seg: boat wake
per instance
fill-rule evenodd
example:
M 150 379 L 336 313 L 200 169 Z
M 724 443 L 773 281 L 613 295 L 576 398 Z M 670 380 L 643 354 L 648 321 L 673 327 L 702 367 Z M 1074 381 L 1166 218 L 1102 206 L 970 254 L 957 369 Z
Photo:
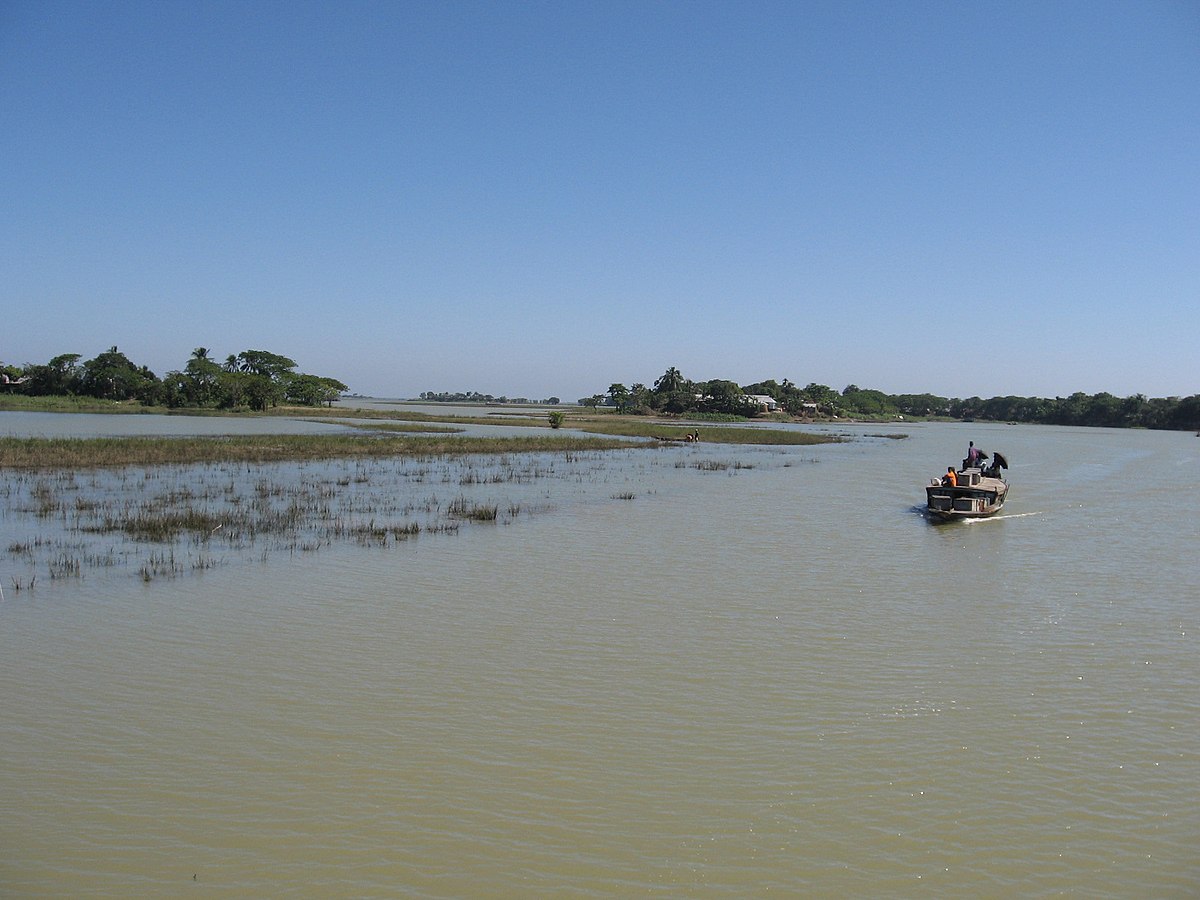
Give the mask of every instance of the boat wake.
M 1008 519 L 1012 519 L 1042 515 L 1039 510 L 1034 512 L 1022 513 L 1006 515 L 996 515 L 985 518 L 980 518 L 966 519 L 960 520 L 965 524 L 972 525 Z

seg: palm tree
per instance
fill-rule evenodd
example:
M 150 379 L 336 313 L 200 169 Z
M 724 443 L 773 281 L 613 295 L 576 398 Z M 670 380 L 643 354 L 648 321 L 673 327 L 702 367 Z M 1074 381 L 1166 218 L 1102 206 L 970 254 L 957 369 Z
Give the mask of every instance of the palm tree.
M 682 374 L 677 368 L 672 366 L 668 368 L 664 374 L 655 383 L 654 388 L 657 393 L 674 393 L 678 391 L 683 387 L 684 381 Z

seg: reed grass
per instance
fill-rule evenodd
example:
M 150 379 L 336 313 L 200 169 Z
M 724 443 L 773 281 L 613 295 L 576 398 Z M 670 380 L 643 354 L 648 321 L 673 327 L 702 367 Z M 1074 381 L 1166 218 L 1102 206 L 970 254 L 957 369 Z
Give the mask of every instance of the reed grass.
M 162 407 L 147 407 L 136 401 L 119 401 L 80 396 L 29 396 L 17 394 L 0 393 L 0 411 L 74 412 L 128 414 L 161 413 L 167 411 Z
M 679 437 L 696 427 L 607 416 L 602 426 L 624 432 L 619 436 L 544 431 L 496 438 L 422 434 L 257 435 L 222 437 L 0 438 L 0 516 L 15 515 L 32 533 L 6 535 L 7 565 L 21 570 L 4 578 L 14 592 L 33 589 L 38 577 L 60 583 L 85 579 L 88 569 L 126 567 L 144 581 L 176 577 L 258 553 L 264 561 L 272 554 L 311 553 L 341 541 L 371 548 L 394 548 L 471 528 L 475 524 L 506 524 L 553 509 L 550 493 L 522 488 L 520 501 L 502 485 L 530 485 L 539 480 L 604 483 L 605 452 L 624 447 L 651 448 L 652 464 L 716 471 L 753 467 L 730 452 L 731 460 L 712 460 L 716 454 L 646 439 L 655 436 Z M 772 435 L 771 429 L 701 427 L 701 441 L 713 443 L 727 436 L 757 444 Z M 776 431 L 790 442 L 811 443 L 814 436 Z M 612 500 L 634 501 L 635 490 L 615 488 Z M 816 442 L 840 439 L 816 435 Z
M 449 515 L 455 518 L 466 519 L 474 521 L 481 521 L 492 522 L 496 521 L 498 513 L 498 504 L 483 504 L 471 502 L 461 496 L 450 504 L 448 511 Z
M 640 442 L 558 434 L 552 435 L 481 438 L 455 436 L 293 435 L 256 435 L 225 437 L 182 437 L 26 438 L 0 437 L 0 468 L 27 469 L 83 469 L 106 467 L 232 462 L 259 463 L 346 458 L 425 457 L 512 453 L 597 451 L 642 446 Z

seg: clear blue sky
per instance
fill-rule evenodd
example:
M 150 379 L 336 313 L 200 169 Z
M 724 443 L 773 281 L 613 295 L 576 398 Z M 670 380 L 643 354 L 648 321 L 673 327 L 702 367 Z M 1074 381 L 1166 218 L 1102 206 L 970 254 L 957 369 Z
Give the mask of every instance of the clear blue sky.
M 0 360 L 18 365 L 73 351 L 88 359 L 113 345 L 162 376 L 204 345 L 218 358 L 249 348 L 285 354 L 304 372 L 341 378 L 355 391 L 387 397 L 453 389 L 574 401 L 618 382 L 651 384 L 670 365 L 691 379 L 778 380 L 948 395 L 1200 394 L 1200 6 L 1197 2 L 585 2 L 70 2 L 2 0 L 0 21 Z

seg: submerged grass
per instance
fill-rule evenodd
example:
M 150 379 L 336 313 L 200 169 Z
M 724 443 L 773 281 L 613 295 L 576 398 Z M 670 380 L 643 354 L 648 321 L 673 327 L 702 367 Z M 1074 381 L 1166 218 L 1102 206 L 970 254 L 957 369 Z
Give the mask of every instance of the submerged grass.
M 476 503 L 470 502 L 464 497 L 460 497 L 449 505 L 448 514 L 455 518 L 492 522 L 496 521 L 499 508 L 497 504 Z
M 11 575 L 13 592 L 32 588 L 37 578 L 82 580 L 86 569 L 127 567 L 146 582 L 210 568 L 260 552 L 264 561 L 271 552 L 309 553 L 337 543 L 355 542 L 364 547 L 396 548 L 426 535 L 452 535 L 475 524 L 505 524 L 554 508 L 535 499 L 528 486 L 541 479 L 576 483 L 595 475 L 605 452 L 587 452 L 410 457 L 401 456 L 288 461 L 261 466 L 229 462 L 178 465 L 9 470 L 0 483 L 0 516 L 13 516 L 35 531 L 7 541 L 6 567 L 22 568 L 28 575 Z M 503 485 L 513 486 L 522 496 L 514 498 Z
M 37 578 L 58 582 L 84 579 L 86 569 L 126 569 L 146 581 L 171 578 L 259 555 L 308 553 L 346 541 L 372 548 L 395 548 L 481 525 L 505 525 L 552 509 L 557 483 L 574 494 L 589 483 L 612 500 L 633 501 L 638 494 L 631 489 L 609 494 L 608 451 L 631 446 L 650 451 L 628 457 L 637 467 L 668 466 L 718 472 L 755 466 L 739 456 L 770 459 L 774 454 L 709 449 L 724 439 L 763 444 L 776 436 L 788 443 L 813 443 L 813 435 L 759 428 L 699 426 L 705 449 L 648 439 L 678 440 L 698 426 L 608 417 L 599 426 L 624 432 L 620 438 L 547 430 L 505 437 L 387 433 L 182 437 L 0 438 L 0 517 L 13 516 L 29 533 L 6 536 L 6 565 L 20 571 L 4 577 L 14 592 L 33 588 Z M 785 451 L 778 454 L 786 467 L 800 455 Z M 817 442 L 849 437 L 814 436 Z
M 640 442 L 557 434 L 550 435 L 484 438 L 453 436 L 385 435 L 259 435 L 212 437 L 0 438 L 0 468 L 35 469 L 81 469 L 108 467 L 223 462 L 267 463 L 271 462 L 345 458 L 417 457 L 540 452 L 578 452 L 642 446 Z

